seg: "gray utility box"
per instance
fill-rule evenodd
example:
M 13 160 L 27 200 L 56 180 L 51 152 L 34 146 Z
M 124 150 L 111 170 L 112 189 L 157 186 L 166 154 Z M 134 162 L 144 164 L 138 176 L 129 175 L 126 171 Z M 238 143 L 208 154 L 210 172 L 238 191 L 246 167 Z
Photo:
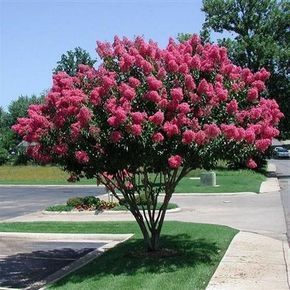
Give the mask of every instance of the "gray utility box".
M 217 186 L 216 183 L 216 173 L 212 171 L 207 171 L 209 172 L 203 172 L 200 177 L 200 182 L 201 186 Z

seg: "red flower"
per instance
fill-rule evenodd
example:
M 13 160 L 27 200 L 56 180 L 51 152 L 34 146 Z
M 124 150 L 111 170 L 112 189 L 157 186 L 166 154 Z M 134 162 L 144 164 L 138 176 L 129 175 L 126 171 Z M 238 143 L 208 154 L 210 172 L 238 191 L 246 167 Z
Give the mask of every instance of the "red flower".
M 181 156 L 177 155 L 173 155 L 175 156 L 171 156 L 168 160 L 168 163 L 170 168 L 175 169 L 179 168 L 181 165 L 183 160 Z

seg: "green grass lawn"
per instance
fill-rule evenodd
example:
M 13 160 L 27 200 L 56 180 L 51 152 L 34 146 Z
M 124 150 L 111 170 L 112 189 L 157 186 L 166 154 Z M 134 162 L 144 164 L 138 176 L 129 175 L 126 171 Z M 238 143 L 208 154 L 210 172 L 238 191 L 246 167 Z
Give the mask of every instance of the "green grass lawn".
M 266 179 L 264 175 L 253 171 L 247 170 L 239 170 L 235 171 L 231 170 L 217 170 L 216 173 L 217 187 L 203 186 L 200 185 L 200 181 L 195 179 L 190 179 L 190 177 L 194 177 L 196 176 L 194 172 L 188 177 L 183 178 L 177 187 L 175 191 L 177 193 L 192 193 L 196 192 L 201 193 L 216 193 L 239 192 L 259 192 L 260 186 L 262 182 Z
M 65 172 L 59 168 L 55 166 L 34 166 L 30 165 L 26 166 L 18 166 L 4 165 L 0 167 L 0 184 L 22 184 L 26 185 L 35 184 L 35 185 L 39 184 L 52 185 L 56 184 L 60 185 L 67 184 L 96 184 L 96 180 L 90 180 L 84 179 L 77 183 L 70 183 L 66 180 L 69 178 L 69 174 Z
M 80 223 L 64 222 L 37 222 L 33 223 L 0 223 L 0 231 L 37 232 L 68 233 L 134 233 L 134 237 L 112 249 L 90 263 L 51 286 L 52 289 L 101 289 L 112 290 L 120 289 L 124 290 L 155 289 L 180 289 L 184 290 L 205 289 L 208 283 L 231 241 L 238 231 L 229 227 L 213 225 L 178 222 L 165 222 L 162 234 L 161 245 L 165 248 L 176 250 L 176 254 L 169 257 L 149 257 L 144 255 L 141 235 L 136 223 L 132 222 L 84 222 Z
M 207 193 L 236 192 L 248 191 L 255 192 L 259 192 L 261 182 L 265 180 L 265 176 L 259 173 L 248 170 L 239 170 L 235 171 L 225 170 L 216 170 L 218 187 L 200 186 L 199 180 L 193 180 L 188 177 L 198 177 L 202 171 L 199 169 L 193 171 L 179 183 L 176 189 L 176 193 L 192 193 L 196 192 Z M 68 184 L 96 184 L 95 180 L 90 180 L 84 179 L 76 183 L 67 183 L 68 174 L 61 170 L 60 168 L 51 166 L 8 166 L 0 166 L 0 184 L 61 184 L 59 185 Z

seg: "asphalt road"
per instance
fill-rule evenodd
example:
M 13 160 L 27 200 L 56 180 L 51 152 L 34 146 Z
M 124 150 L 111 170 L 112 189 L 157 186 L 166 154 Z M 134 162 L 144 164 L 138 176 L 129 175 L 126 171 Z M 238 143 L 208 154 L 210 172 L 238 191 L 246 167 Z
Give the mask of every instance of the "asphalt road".
M 0 186 L 0 222 L 6 219 L 24 215 L 30 213 L 44 209 L 51 205 L 58 204 L 62 204 L 66 202 L 68 198 L 76 196 L 97 195 L 104 194 L 105 190 L 103 187 L 58 187 L 10 187 Z
M 273 159 L 269 161 L 276 165 L 277 169 L 276 173 L 279 180 L 280 188 L 281 186 L 281 200 L 283 205 L 285 217 L 287 232 L 288 240 L 290 244 L 290 159 L 285 159 L 281 160 L 277 159 Z

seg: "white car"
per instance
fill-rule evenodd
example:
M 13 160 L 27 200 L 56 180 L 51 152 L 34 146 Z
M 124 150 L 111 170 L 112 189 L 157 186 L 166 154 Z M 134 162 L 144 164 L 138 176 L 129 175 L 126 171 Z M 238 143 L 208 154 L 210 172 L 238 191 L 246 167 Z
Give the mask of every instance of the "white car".
M 282 147 L 275 147 L 274 150 L 274 156 L 278 158 L 290 158 L 290 154 L 288 150 L 286 148 Z

